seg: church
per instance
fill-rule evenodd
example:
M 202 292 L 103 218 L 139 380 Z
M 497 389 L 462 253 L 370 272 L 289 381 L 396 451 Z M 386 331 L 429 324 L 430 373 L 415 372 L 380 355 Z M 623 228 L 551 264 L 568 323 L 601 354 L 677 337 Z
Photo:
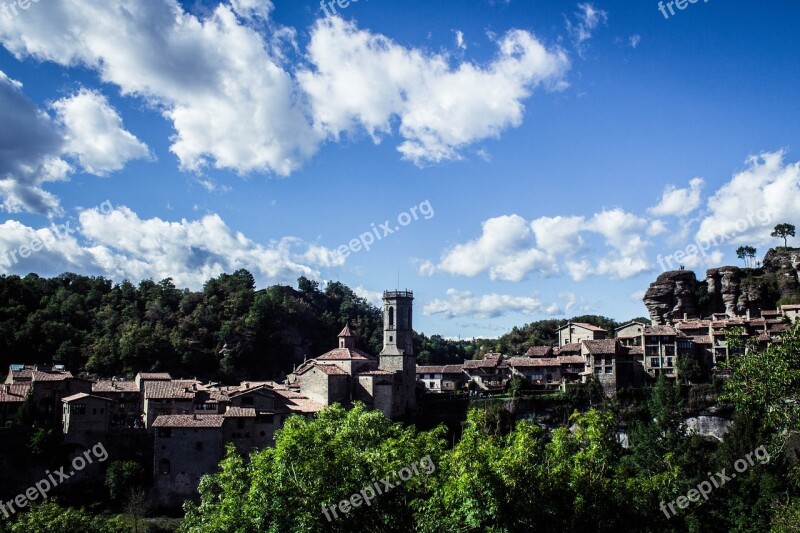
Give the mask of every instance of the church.
M 383 348 L 378 358 L 355 347 L 355 338 L 349 326 L 345 326 L 338 337 L 338 347 L 318 357 L 306 361 L 288 376 L 287 381 L 290 386 L 299 387 L 300 394 L 315 402 L 327 406 L 336 403 L 347 406 L 359 400 L 370 408 L 382 411 L 387 417 L 398 419 L 412 414 L 416 409 L 416 359 L 413 346 L 413 293 L 409 291 L 386 291 L 383 295 Z

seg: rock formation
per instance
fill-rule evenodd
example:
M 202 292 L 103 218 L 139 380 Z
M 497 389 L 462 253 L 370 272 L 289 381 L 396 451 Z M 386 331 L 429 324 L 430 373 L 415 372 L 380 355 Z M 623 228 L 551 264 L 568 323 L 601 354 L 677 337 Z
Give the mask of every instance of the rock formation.
M 780 299 L 800 296 L 800 248 L 779 248 L 768 251 L 760 268 L 742 268 L 727 266 L 708 270 L 703 281 L 698 281 L 694 271 L 673 271 L 662 273 L 646 292 L 643 300 L 654 324 L 667 324 L 686 315 L 691 318 L 707 317 L 714 313 L 725 313 L 730 316 L 744 316 L 749 310 L 756 317 L 761 309 L 775 309 Z

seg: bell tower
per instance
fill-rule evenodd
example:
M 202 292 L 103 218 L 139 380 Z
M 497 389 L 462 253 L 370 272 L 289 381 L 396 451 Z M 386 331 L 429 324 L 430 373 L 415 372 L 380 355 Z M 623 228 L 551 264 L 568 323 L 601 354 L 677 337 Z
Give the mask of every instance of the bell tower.
M 394 405 L 397 415 L 401 416 L 415 410 L 416 406 L 416 359 L 413 346 L 413 293 L 409 291 L 385 291 L 383 295 L 383 324 L 384 334 L 383 349 L 380 354 L 379 369 L 387 371 L 400 373 L 400 385 L 396 390 Z

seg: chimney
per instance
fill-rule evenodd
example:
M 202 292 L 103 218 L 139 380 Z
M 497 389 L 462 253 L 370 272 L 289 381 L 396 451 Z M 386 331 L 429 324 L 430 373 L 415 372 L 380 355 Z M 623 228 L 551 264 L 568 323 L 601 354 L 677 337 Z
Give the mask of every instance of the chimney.
M 685 313 L 683 315 L 683 320 L 686 321 L 688 320 L 688 315 L 689 314 Z
M 746 312 L 746 319 L 749 321 L 751 318 L 751 314 L 750 309 L 747 309 Z

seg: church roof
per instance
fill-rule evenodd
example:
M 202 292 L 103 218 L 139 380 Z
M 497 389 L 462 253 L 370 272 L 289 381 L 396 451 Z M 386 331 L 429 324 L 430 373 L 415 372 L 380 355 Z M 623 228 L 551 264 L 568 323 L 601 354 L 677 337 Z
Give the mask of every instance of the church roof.
M 376 361 L 376 358 L 358 349 L 342 348 L 336 348 L 316 358 L 316 359 L 321 361 L 344 360 Z
M 339 334 L 338 337 L 354 337 L 354 335 L 348 323 L 344 328 Z

